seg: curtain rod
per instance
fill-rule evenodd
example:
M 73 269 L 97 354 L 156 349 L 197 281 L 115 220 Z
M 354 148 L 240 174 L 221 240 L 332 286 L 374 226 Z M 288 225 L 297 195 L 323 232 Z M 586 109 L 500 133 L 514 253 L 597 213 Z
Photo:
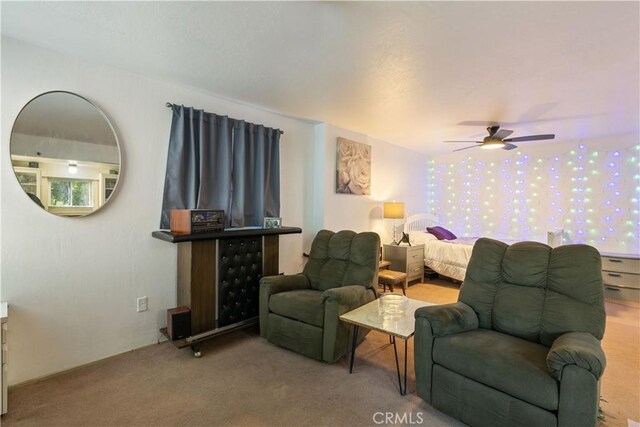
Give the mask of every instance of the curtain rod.
M 171 109 L 173 109 L 174 104 L 169 102 L 166 102 L 165 106 Z M 284 134 L 284 131 L 283 130 L 279 130 L 280 134 Z

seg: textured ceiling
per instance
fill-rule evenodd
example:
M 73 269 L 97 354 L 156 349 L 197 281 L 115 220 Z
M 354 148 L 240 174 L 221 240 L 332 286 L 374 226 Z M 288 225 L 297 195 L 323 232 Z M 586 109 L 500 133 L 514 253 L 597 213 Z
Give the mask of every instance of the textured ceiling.
M 507 123 L 515 137 L 533 133 L 556 133 L 558 142 L 619 134 L 639 133 L 640 22 L 638 2 L 285 2 L 6 2 L 2 3 L 2 34 L 157 78 L 186 85 L 280 113 L 330 123 L 426 153 L 444 153 L 454 148 L 440 142 L 446 139 L 475 139 L 484 136 L 484 123 Z

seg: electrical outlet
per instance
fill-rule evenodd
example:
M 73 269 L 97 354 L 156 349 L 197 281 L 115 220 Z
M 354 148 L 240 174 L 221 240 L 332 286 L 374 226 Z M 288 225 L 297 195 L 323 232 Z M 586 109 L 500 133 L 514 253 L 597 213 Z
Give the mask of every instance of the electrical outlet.
M 141 312 L 149 310 L 148 309 L 148 298 L 145 296 L 137 298 L 137 312 Z

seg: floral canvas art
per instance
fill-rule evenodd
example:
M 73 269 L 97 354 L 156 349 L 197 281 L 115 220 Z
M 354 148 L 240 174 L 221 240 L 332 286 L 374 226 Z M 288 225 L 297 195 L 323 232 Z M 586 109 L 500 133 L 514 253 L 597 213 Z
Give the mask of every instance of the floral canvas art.
M 339 137 L 337 141 L 337 160 L 336 183 L 336 193 L 363 195 L 369 195 L 371 182 L 371 146 L 369 145 L 352 141 Z

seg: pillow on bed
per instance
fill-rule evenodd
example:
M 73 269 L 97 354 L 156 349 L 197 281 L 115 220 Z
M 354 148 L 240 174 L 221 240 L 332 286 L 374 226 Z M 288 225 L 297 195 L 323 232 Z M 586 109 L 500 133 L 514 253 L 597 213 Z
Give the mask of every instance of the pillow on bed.
M 453 240 L 457 238 L 452 232 L 442 227 L 438 226 L 434 227 L 427 227 L 427 232 L 432 234 L 438 238 L 438 240 Z

